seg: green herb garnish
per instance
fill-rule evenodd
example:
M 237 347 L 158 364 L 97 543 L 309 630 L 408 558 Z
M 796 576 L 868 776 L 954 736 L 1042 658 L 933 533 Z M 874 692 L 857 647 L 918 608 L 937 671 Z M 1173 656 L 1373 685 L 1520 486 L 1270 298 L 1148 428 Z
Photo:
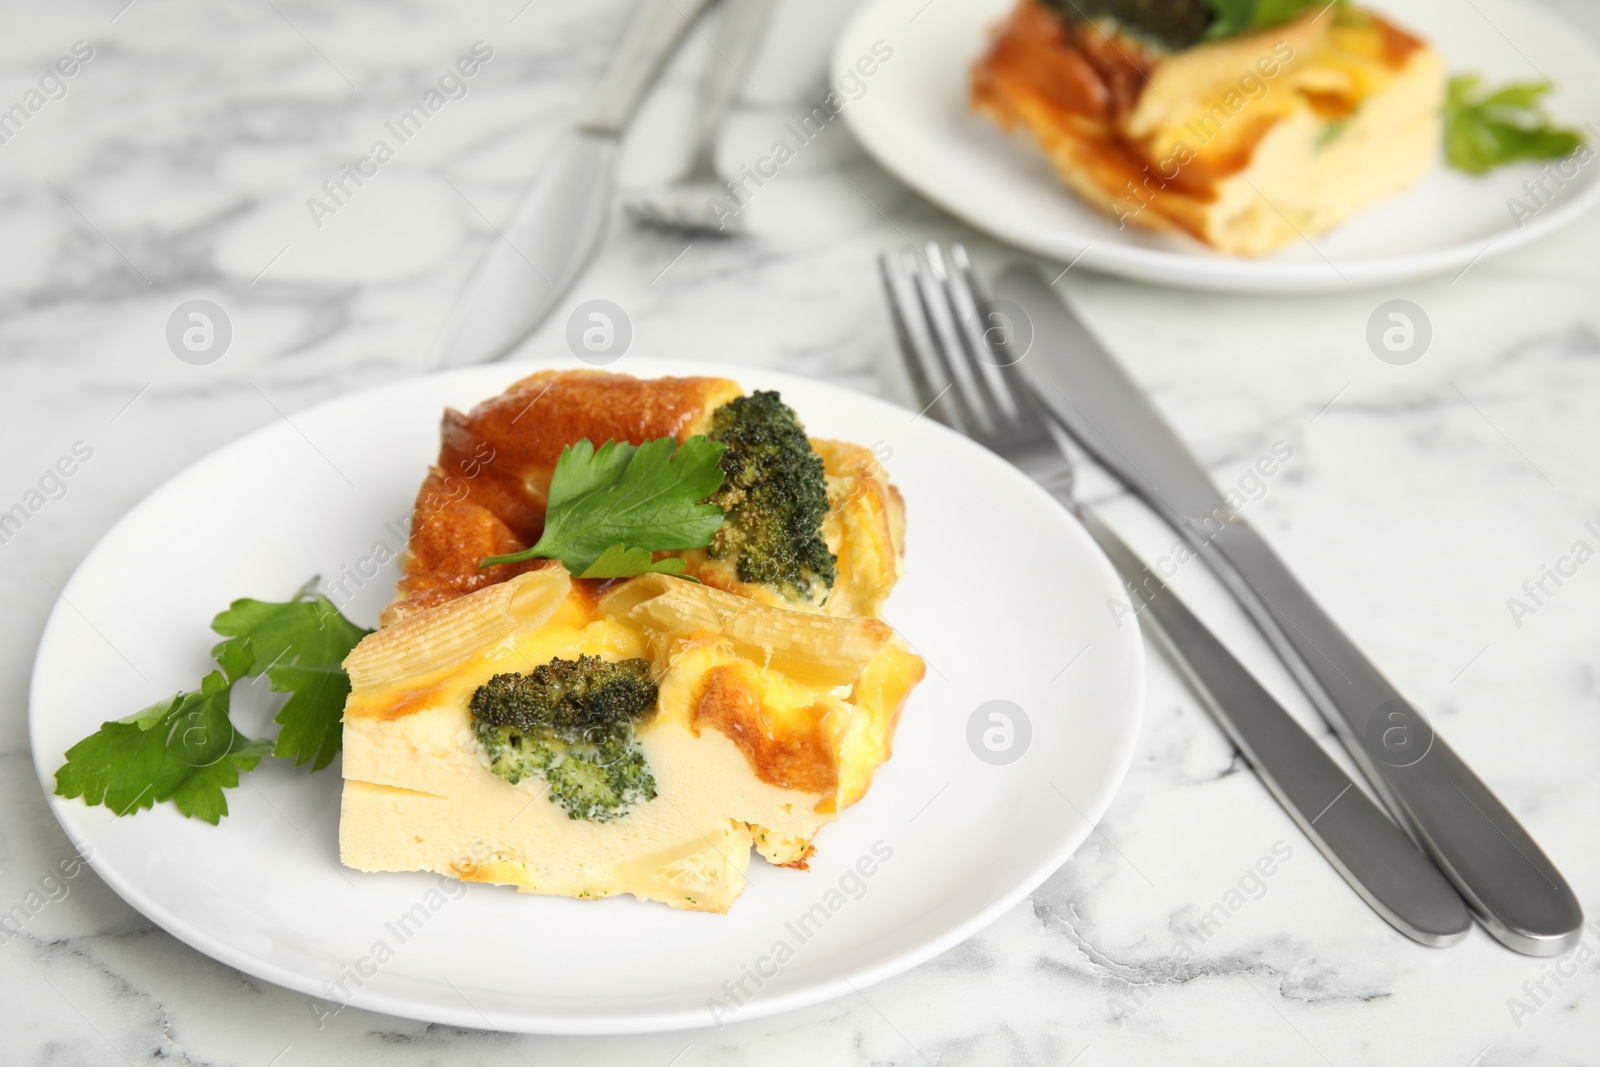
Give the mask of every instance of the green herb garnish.
M 329 764 L 342 746 L 342 712 L 351 687 L 341 663 L 369 632 L 346 619 L 325 596 L 302 593 L 286 604 L 240 598 L 213 620 L 212 629 L 230 638 L 213 650 L 219 661 L 235 649 L 253 651 L 253 662 L 245 676 L 267 673 L 272 691 L 291 694 L 273 719 L 282 726 L 273 749 L 273 756 L 293 759 L 298 767 L 310 761 L 313 773 Z
M 171 799 L 186 817 L 199 817 L 214 825 L 229 812 L 223 790 L 238 787 L 240 773 L 253 770 L 268 752 L 318 770 L 329 764 L 342 745 L 341 719 L 350 684 L 339 663 L 368 632 L 345 619 L 327 598 L 304 591 L 284 604 L 241 599 L 213 619 L 212 629 L 228 638 L 212 650 L 219 669 L 207 673 L 196 692 L 182 692 L 124 719 L 111 721 L 66 751 L 67 760 L 56 773 L 56 795 L 83 798 L 88 805 L 103 804 L 121 817 Z M 291 694 L 274 719 L 281 727 L 276 742 L 244 737 L 230 720 L 230 696 L 236 681 L 266 673 L 273 691 Z
M 1119 27 L 1166 48 L 1180 50 L 1200 41 L 1216 16 L 1208 0 L 1041 0 L 1045 5 L 1069 20 L 1080 22 L 1108 19 Z
M 1311 9 L 1330 6 L 1329 0 L 1042 0 L 1045 4 L 1069 19 L 1080 22 L 1106 18 L 1127 30 L 1171 50 L 1181 50 L 1198 43 L 1269 28 L 1292 21 Z
M 229 811 L 222 790 L 237 787 L 239 772 L 252 770 L 271 747 L 270 741 L 246 738 L 233 727 L 228 712 L 231 683 L 221 671 L 212 671 L 203 679 L 199 692 L 181 693 L 125 719 L 104 723 L 99 730 L 67 750 L 67 761 L 56 773 L 56 794 L 65 797 L 83 797 L 88 805 L 104 804 L 120 817 L 171 799 L 182 814 L 215 824 Z
M 1583 137 L 1576 131 L 1552 126 L 1539 101 L 1552 88 L 1548 82 L 1514 83 L 1484 94 L 1477 90 L 1481 79 L 1475 75 L 1464 75 L 1451 78 L 1444 111 L 1446 156 L 1450 166 L 1477 176 L 1513 162 L 1565 158 L 1583 145 Z
M 679 574 L 685 565 L 679 558 L 652 563 L 652 552 L 707 547 L 725 519 L 722 509 L 705 501 L 722 486 L 724 475 L 719 463 L 726 446 L 696 435 L 679 444 L 672 438 L 660 438 L 638 446 L 610 440 L 597 449 L 588 439 L 564 448 L 555 467 L 548 496 L 544 530 L 538 542 L 524 551 L 482 559 L 479 568 L 537 558 L 557 559 L 576 577 L 604 578 L 628 577 L 652 571 Z
M 1311 9 L 1332 6 L 1329 0 L 1207 0 L 1217 15 L 1205 33 L 1205 40 L 1214 40 L 1242 33 L 1270 28 L 1293 21 Z

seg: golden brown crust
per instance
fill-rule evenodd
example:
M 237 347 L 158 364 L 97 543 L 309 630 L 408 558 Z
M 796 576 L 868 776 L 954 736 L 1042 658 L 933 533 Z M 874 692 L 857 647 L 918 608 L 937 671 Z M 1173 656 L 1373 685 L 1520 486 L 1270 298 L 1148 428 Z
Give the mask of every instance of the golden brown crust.
M 800 856 L 784 862 L 778 862 L 773 865 L 791 869 L 804 870 L 809 870 L 809 860 L 815 853 L 815 846 L 808 844 Z
M 680 440 L 708 431 L 714 410 L 743 393 L 739 384 L 723 378 L 640 378 L 588 370 L 538 372 L 464 414 L 449 409 L 444 414 L 441 454 L 419 491 L 413 514 L 409 549 L 396 600 L 382 614 L 383 626 L 521 574 L 556 565 L 547 559 L 478 569 L 480 559 L 526 549 L 541 536 L 550 479 L 562 449 L 578 440 L 642 442 L 667 436 Z M 872 452 L 857 445 L 813 439 L 812 445 L 824 461 L 831 504 L 822 533 L 839 561 L 839 579 L 832 590 L 818 588 L 809 604 L 794 604 L 768 588 L 739 581 L 733 560 L 712 560 L 701 550 L 657 554 L 685 557 L 689 572 L 708 585 L 777 606 L 821 610 L 837 616 L 875 615 L 898 578 L 904 531 L 904 504 Z
M 542 532 L 545 499 L 552 472 L 563 448 L 585 437 L 598 444 L 612 439 L 637 444 L 662 437 L 684 438 L 707 430 L 712 410 L 743 392 L 735 382 L 719 378 L 675 378 L 643 379 L 602 371 L 542 371 L 519 381 L 499 395 L 478 405 L 467 415 L 448 409 L 443 419 L 440 469 L 466 470 L 489 449 L 493 457 L 482 464 L 482 475 L 468 480 L 466 498 L 493 511 L 519 539 L 531 542 Z
M 1054 163 L 1062 179 L 1093 204 L 1104 204 L 1106 197 L 1126 198 L 1128 188 L 1147 188 L 1149 170 L 1155 161 L 1119 131 L 1120 121 L 1130 114 L 1148 80 L 1154 60 L 1113 43 L 1092 25 L 1070 32 L 1061 18 L 1033 0 L 1022 0 L 997 30 L 989 48 L 972 70 L 971 104 L 1007 131 L 1020 127 L 1031 133 Z M 1179 169 L 1154 195 L 1171 204 L 1185 197 L 1202 202 L 1210 200 L 1218 173 L 1213 167 Z M 1159 210 L 1129 215 L 1139 223 L 1157 229 L 1182 226 L 1200 238 L 1203 234 L 1196 225 L 1185 225 L 1189 213 Z M 1249 155 L 1222 163 L 1226 172 L 1243 168 Z
M 486 556 L 516 552 L 536 542 L 542 532 L 546 497 L 556 461 L 564 447 L 587 437 L 598 444 L 611 439 L 637 444 L 668 435 L 681 440 L 706 429 L 713 410 L 742 392 L 736 383 L 722 378 L 664 378 L 644 380 L 605 371 L 539 371 L 464 414 L 448 408 L 443 417 L 441 454 L 419 491 L 412 518 L 410 548 L 396 601 L 383 613 L 384 624 L 551 563 L 545 560 L 478 570 L 478 561 Z
M 1381 37 L 1384 62 L 1393 69 L 1400 69 L 1408 63 L 1414 53 L 1428 47 L 1423 40 L 1379 16 L 1373 15 L 1373 21 L 1378 25 Z
M 865 447 L 845 442 L 812 438 L 812 446 L 823 460 L 829 486 L 829 514 L 823 525 L 823 534 L 838 561 L 838 576 L 825 608 L 834 615 L 874 614 L 897 581 L 905 546 L 905 508 L 902 496 L 892 484 L 875 454 Z
M 759 686 L 746 676 L 748 668 L 731 665 L 714 668 L 706 674 L 693 713 L 693 725 L 697 733 L 702 725 L 713 726 L 735 743 L 744 753 L 758 779 L 773 785 L 815 794 L 831 793 L 838 785 L 838 768 L 835 747 L 827 733 L 824 716 L 816 714 L 789 717 L 787 721 L 775 721 L 771 710 L 763 705 Z

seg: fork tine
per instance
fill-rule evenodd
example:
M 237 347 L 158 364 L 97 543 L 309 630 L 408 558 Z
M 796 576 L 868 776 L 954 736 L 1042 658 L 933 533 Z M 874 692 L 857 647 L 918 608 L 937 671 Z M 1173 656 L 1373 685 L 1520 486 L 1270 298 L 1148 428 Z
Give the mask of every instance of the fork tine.
M 939 378 L 948 383 L 946 399 L 968 435 L 989 433 L 989 424 L 971 402 L 971 389 L 965 380 L 965 361 L 957 350 L 958 344 L 950 317 L 950 301 L 944 290 L 943 264 L 932 261 L 939 258 L 939 246 L 929 242 L 927 255 L 934 259 L 922 258 L 913 250 L 907 250 L 903 257 L 908 271 L 917 283 L 917 297 L 921 304 L 920 313 L 931 343 L 930 349 L 939 367 Z
M 1005 318 L 981 285 L 963 246 L 956 246 L 954 259 L 957 267 L 949 283 L 973 308 L 968 332 L 974 356 L 974 372 L 987 381 L 997 400 L 997 423 L 1003 436 L 1030 440 L 1050 435 L 1050 427 L 1032 392 L 1016 370 L 1017 358 L 1009 347 L 1016 342 L 1016 326 Z
M 986 309 L 964 248 L 952 249 L 952 267 L 944 278 L 944 259 L 937 244 L 930 244 L 928 265 L 909 247 L 898 255 L 880 254 L 879 265 L 890 307 L 891 319 L 907 372 L 926 412 L 1027 472 L 1052 492 L 1070 493 L 1075 473 L 1059 433 L 1045 419 L 1017 372 L 996 359 L 979 357 L 992 351 L 976 313 Z M 997 394 L 1008 396 L 1015 408 L 1009 411 L 996 399 Z
M 994 394 L 978 369 L 978 363 L 966 317 L 968 311 L 956 297 L 953 272 L 937 242 L 928 242 L 928 263 L 937 282 L 925 291 L 934 303 L 930 310 L 935 332 L 950 362 L 950 381 L 954 382 L 958 399 L 973 416 L 974 423 L 989 434 L 997 433 L 1003 417 L 995 404 Z
M 964 245 L 956 241 L 952 245 L 946 286 L 957 328 L 963 361 L 972 386 L 983 399 L 990 422 L 998 434 L 1005 436 L 1018 429 L 1017 420 L 1020 412 L 1010 389 L 998 376 L 997 355 L 990 345 L 987 333 L 987 305 L 980 300 L 980 291 Z
M 996 320 L 1002 318 L 973 270 L 965 246 L 958 243 L 951 248 L 955 268 L 951 276 L 951 288 L 959 303 L 969 309 L 963 320 L 967 327 L 967 338 L 973 358 L 975 375 L 987 385 L 1003 414 L 996 418 L 1003 428 L 1025 437 L 1047 432 L 1047 425 L 1026 384 L 1021 381 L 1015 368 L 1016 357 L 1006 348 L 997 348 L 991 334 L 997 330 L 1007 343 L 1014 341 L 1014 329 L 1011 324 Z
M 948 267 L 940 245 L 929 241 L 925 258 L 909 247 L 896 254 L 881 254 L 879 266 L 903 363 L 923 410 L 944 424 L 998 450 L 1024 446 L 1052 436 L 1049 427 L 1003 350 L 996 351 L 987 335 L 984 316 L 993 317 L 963 245 L 953 244 Z
M 958 429 L 942 399 L 951 387 L 942 370 L 929 329 L 917 283 L 904 262 L 887 254 L 879 256 L 879 265 L 902 358 L 914 391 L 925 412 L 944 424 Z

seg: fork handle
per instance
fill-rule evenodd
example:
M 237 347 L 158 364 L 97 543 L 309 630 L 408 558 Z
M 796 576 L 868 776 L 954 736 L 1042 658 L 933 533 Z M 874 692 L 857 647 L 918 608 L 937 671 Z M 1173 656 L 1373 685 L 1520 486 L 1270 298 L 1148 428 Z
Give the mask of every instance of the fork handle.
M 701 111 L 693 147 L 691 171 L 703 177 L 715 177 L 715 141 L 728 112 L 737 96 L 741 82 L 747 80 L 745 73 L 766 27 L 773 0 L 725 0 L 726 4 L 707 64 L 702 90 Z
M 1420 943 L 1441 948 L 1466 938 L 1473 920 L 1459 894 L 1402 830 L 1392 824 L 1313 739 L 1115 533 L 1087 509 L 1071 505 L 1078 518 L 1111 561 L 1143 609 L 1140 620 L 1156 624 L 1145 631 L 1161 639 L 1175 665 L 1286 812 L 1358 894 L 1396 929 Z

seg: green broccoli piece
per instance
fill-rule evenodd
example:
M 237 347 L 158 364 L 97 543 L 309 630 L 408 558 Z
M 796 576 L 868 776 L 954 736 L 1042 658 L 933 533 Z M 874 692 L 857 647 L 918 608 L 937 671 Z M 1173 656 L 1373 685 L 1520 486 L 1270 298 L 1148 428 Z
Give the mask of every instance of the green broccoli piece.
M 708 499 L 727 513 L 707 552 L 712 559 L 735 557 L 740 581 L 775 586 L 792 599 L 809 599 L 816 584 L 830 590 L 836 578 L 836 559 L 824 541 L 820 527 L 829 509 L 823 464 L 794 413 L 774 391 L 759 391 L 723 405 L 714 411 L 710 438 L 727 446 L 720 463 L 725 476 L 723 486 Z
M 576 660 L 554 659 L 525 676 L 514 673 L 496 675 L 475 691 L 469 705 L 476 734 L 489 756 L 492 771 L 514 785 L 528 777 L 542 777 L 548 784 L 550 798 L 572 818 L 604 823 L 625 816 L 633 806 L 656 798 L 656 784 L 643 753 L 634 740 L 635 725 L 655 707 L 658 692 L 645 659 L 606 661 L 584 654 Z
M 1104 18 L 1115 22 L 1118 26 L 1174 51 L 1189 47 L 1205 37 L 1216 16 L 1213 5 L 1207 0 L 1043 0 L 1044 4 L 1070 21 L 1091 21 Z

